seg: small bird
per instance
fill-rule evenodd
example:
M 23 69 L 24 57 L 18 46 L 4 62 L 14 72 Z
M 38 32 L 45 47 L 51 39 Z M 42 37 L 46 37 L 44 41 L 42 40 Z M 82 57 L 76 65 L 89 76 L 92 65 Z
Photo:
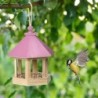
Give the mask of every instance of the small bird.
M 76 59 L 73 61 L 72 59 L 68 59 L 67 61 L 67 65 L 72 71 L 73 72 L 74 72 L 77 77 L 79 81 L 80 84 L 80 79 L 79 75 L 80 67 L 84 67 L 87 61 L 89 60 L 88 55 L 88 51 L 86 50 L 81 51 L 79 54 L 78 53 Z

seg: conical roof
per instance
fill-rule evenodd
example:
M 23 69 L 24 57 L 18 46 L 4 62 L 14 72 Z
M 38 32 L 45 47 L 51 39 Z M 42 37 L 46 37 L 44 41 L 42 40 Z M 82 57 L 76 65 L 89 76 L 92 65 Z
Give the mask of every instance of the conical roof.
M 19 58 L 35 58 L 48 57 L 52 55 L 53 53 L 53 51 L 45 44 L 39 39 L 33 31 L 33 30 L 32 26 L 29 26 L 28 28 L 28 32 L 26 33 L 24 38 L 20 41 L 12 51 L 10 51 L 9 55 L 10 57 Z

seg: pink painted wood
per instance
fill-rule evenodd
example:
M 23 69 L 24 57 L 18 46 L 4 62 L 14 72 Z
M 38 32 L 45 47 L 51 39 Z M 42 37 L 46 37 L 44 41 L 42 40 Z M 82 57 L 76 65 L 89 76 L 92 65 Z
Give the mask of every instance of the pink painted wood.
M 20 41 L 12 51 L 10 51 L 9 55 L 10 57 L 19 58 L 35 58 L 48 57 L 52 55 L 53 53 L 53 51 L 49 48 L 48 47 L 48 46 L 41 41 L 36 35 L 33 30 L 32 26 L 29 26 L 28 28 L 28 32 L 26 33 L 24 38 Z

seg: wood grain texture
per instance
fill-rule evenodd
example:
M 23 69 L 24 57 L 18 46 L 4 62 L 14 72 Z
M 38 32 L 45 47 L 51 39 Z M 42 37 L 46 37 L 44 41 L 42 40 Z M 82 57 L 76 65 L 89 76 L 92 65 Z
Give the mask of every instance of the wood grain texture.
M 37 60 L 35 59 L 34 58 L 33 63 L 32 67 L 33 65 L 33 69 L 32 73 L 37 73 L 38 71 Z
M 50 75 L 48 73 L 47 77 L 41 78 L 27 78 L 29 79 L 19 78 L 13 77 L 13 84 L 21 85 L 28 86 L 34 86 L 43 85 L 47 85 L 49 83 Z
M 15 3 L 11 4 L 10 3 L 8 4 L 0 4 L 0 9 L 7 9 L 12 8 L 19 9 L 30 8 L 30 4 L 16 4 L 18 3 L 14 4 Z M 36 6 L 41 5 L 43 4 L 43 0 L 42 1 L 34 2 L 33 1 L 32 6 Z
M 47 58 L 43 58 L 42 60 L 43 64 L 42 65 L 42 69 L 43 77 L 46 77 L 48 73 L 48 69 Z
M 31 65 L 30 67 L 31 63 L 30 65 L 30 59 L 26 59 L 25 63 L 26 61 L 25 66 L 25 79 L 27 79 L 31 77 Z

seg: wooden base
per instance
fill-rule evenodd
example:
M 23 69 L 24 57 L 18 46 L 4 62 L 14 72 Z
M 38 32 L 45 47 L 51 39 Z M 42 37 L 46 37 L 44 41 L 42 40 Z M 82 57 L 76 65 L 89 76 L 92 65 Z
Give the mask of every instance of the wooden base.
M 23 79 L 25 78 L 19 78 L 13 77 L 13 84 L 15 84 L 27 86 L 34 86 L 43 85 L 47 85 L 48 84 L 50 80 L 50 76 L 48 74 L 48 77 L 40 78 L 35 79 L 33 78 Z

